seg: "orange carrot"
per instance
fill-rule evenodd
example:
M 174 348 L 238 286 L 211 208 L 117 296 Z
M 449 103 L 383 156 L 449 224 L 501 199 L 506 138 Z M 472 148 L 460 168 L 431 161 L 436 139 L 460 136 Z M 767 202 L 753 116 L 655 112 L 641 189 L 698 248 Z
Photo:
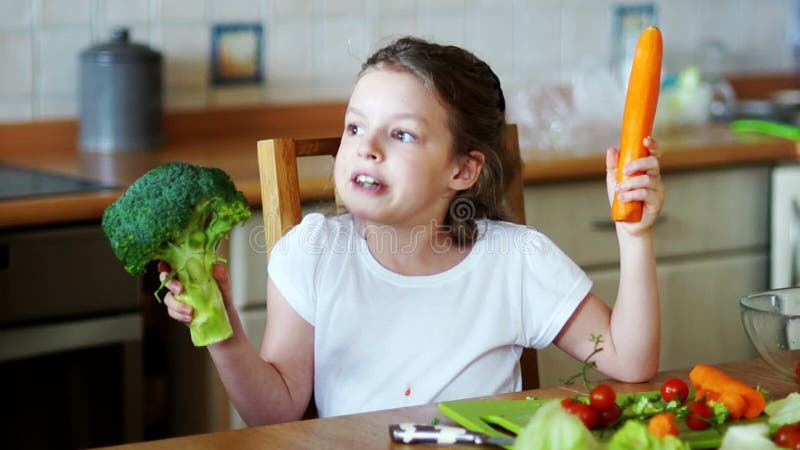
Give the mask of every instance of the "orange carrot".
M 764 396 L 750 385 L 731 377 L 715 367 L 697 364 L 690 372 L 689 377 L 697 392 L 698 397 L 703 396 L 721 402 L 730 410 L 732 420 L 744 417 L 750 419 L 757 417 L 763 412 L 766 402 Z
M 670 434 L 675 436 L 679 436 L 679 429 L 674 415 L 670 412 L 666 412 L 653 415 L 648 422 L 648 431 L 653 435 L 659 438 L 664 438 L 665 436 Z
M 629 79 L 623 116 L 620 144 L 620 153 L 617 169 L 617 184 L 636 174 L 624 176 L 623 169 L 629 162 L 649 155 L 648 149 L 644 147 L 643 140 L 652 133 L 659 93 L 662 58 L 662 37 L 658 28 L 651 26 L 643 31 L 637 44 Z M 620 202 L 615 193 L 610 214 L 613 220 L 625 222 L 637 222 L 641 220 L 643 206 L 642 201 Z

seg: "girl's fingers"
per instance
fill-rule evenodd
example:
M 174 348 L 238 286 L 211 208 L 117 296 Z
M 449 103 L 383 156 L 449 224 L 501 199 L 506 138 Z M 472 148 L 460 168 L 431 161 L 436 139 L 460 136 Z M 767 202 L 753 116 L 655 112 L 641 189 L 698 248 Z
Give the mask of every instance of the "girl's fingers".
M 177 278 L 172 278 L 163 286 L 171 292 L 175 294 L 179 294 L 183 292 L 183 286 Z M 162 283 L 170 276 L 170 272 L 159 272 L 159 279 Z
M 656 140 L 650 136 L 648 136 L 643 139 L 643 144 L 649 151 L 652 156 L 660 157 L 662 153 Z
M 619 158 L 619 149 L 611 147 L 606 150 L 606 168 L 607 172 L 616 171 L 617 165 Z
M 661 180 L 658 175 L 652 175 L 649 173 L 644 173 L 644 174 L 626 179 L 617 185 L 615 188 L 617 192 L 622 192 L 630 190 L 644 188 L 652 190 L 661 190 L 662 186 Z
M 652 175 L 656 175 L 660 174 L 660 164 L 658 158 L 652 155 L 647 157 L 637 159 L 630 162 L 624 167 L 623 171 L 625 175 L 631 175 L 638 172 L 643 172 Z
M 214 276 L 218 283 L 223 297 L 223 300 L 227 306 L 231 303 L 231 284 L 230 280 L 229 273 L 225 264 L 221 263 L 214 263 Z
M 193 318 L 193 309 L 191 306 L 177 300 L 172 293 L 168 293 L 165 297 L 164 300 L 169 316 L 178 321 L 186 323 L 190 323 Z

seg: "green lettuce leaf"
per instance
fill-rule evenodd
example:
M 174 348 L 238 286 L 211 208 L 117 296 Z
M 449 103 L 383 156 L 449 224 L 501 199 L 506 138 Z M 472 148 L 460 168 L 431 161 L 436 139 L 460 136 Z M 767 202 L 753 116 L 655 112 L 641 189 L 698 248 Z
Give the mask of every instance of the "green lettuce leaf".
M 785 398 L 771 402 L 766 406 L 765 411 L 769 417 L 768 422 L 770 432 L 777 430 L 781 425 L 795 423 L 800 421 L 800 393 L 791 393 Z
M 546 403 L 538 409 L 531 419 L 520 431 L 514 443 L 514 450 L 598 450 L 602 448 L 591 433 L 577 417 L 565 411 L 557 399 Z
M 675 436 L 669 435 L 661 439 L 649 433 L 646 426 L 643 422 L 636 420 L 628 420 L 612 437 L 608 445 L 607 450 L 689 450 L 690 446 Z
M 735 425 L 728 428 L 723 438 L 720 450 L 772 450 L 779 449 L 768 436 L 768 426 L 764 423 L 752 423 L 754 424 Z

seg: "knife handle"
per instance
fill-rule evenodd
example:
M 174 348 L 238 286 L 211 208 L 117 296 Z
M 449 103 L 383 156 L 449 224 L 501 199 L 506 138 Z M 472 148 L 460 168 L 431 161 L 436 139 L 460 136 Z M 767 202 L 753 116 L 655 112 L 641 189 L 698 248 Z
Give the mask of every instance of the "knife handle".
M 390 435 L 393 441 L 409 444 L 416 443 L 450 444 L 461 443 L 476 443 L 481 441 L 479 433 L 472 432 L 460 427 L 441 425 L 425 425 L 409 423 L 401 423 L 399 424 L 393 424 L 389 426 Z

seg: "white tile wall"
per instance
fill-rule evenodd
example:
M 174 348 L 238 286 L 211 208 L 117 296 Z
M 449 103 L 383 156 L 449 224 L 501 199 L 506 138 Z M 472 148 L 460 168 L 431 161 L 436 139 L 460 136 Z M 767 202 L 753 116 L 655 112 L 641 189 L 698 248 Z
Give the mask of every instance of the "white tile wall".
M 216 21 L 232 21 L 259 22 L 262 16 L 261 0 L 238 0 L 234 1 L 228 0 L 209 0 L 209 18 Z
M 107 41 L 114 26 L 129 26 L 133 40 L 160 49 L 165 57 L 165 103 L 167 109 L 188 109 L 253 102 L 297 102 L 346 99 L 361 63 L 371 52 L 402 34 L 415 34 L 436 41 L 464 46 L 488 60 L 506 86 L 566 81 L 577 67 L 608 64 L 611 53 L 611 12 L 614 5 L 644 3 L 648 0 L 183 0 L 0 0 L 0 111 L 0 122 L 25 121 L 51 117 L 74 116 L 77 111 L 77 53 L 92 43 Z M 665 41 L 665 69 L 676 71 L 688 63 L 715 64 L 720 70 L 790 70 L 794 61 L 785 37 L 792 0 L 652 0 Z M 211 25 L 218 22 L 261 22 L 264 27 L 265 82 L 260 85 L 232 89 L 209 86 L 209 53 Z M 718 52 L 713 62 L 708 53 Z
M 32 12 L 32 0 L 3 0 L 0 4 L 0 26 L 4 27 L 19 28 L 27 27 L 31 24 Z
M 543 1 L 537 9 L 529 8 L 527 0 L 517 0 L 514 5 L 513 34 L 513 50 L 514 80 L 510 82 L 515 84 L 530 80 L 534 82 L 552 83 L 560 80 L 561 76 L 560 68 L 561 64 L 562 32 L 561 7 L 560 0 Z
M 206 15 L 206 2 L 195 0 L 154 0 L 155 7 L 153 12 L 155 16 L 163 22 L 199 22 L 205 19 Z
M 14 96 L 33 95 L 33 44 L 31 34 L 23 31 L 16 31 L 12 30 L 4 31 L 0 30 L 0 67 L 0 96 L 7 95 Z M 11 100 L 16 103 L 18 99 Z
M 91 0 L 74 0 L 70 1 L 58 0 L 41 0 L 39 11 L 39 22 L 42 26 L 59 25 L 89 25 L 91 18 Z
M 135 24 L 148 23 L 150 16 L 149 1 L 109 0 L 103 0 L 100 4 L 100 13 L 106 24 L 106 25 L 113 26 Z
M 279 22 L 275 21 L 267 29 L 265 34 L 267 42 L 271 43 L 266 56 L 267 84 L 310 84 L 313 79 L 314 31 L 312 19 L 306 16 L 296 16 L 287 18 Z
M 315 82 L 321 84 L 351 80 L 358 71 L 364 59 L 369 56 L 366 39 L 366 27 L 364 21 L 357 16 L 333 16 L 316 23 L 314 32 L 316 37 L 314 45 L 315 58 L 314 75 Z
M 37 65 L 39 69 L 38 84 L 38 91 L 43 95 L 65 93 L 76 91 L 79 85 L 79 53 L 91 44 L 91 38 L 89 30 L 85 28 L 76 28 L 47 28 L 38 33 L 38 44 Z

